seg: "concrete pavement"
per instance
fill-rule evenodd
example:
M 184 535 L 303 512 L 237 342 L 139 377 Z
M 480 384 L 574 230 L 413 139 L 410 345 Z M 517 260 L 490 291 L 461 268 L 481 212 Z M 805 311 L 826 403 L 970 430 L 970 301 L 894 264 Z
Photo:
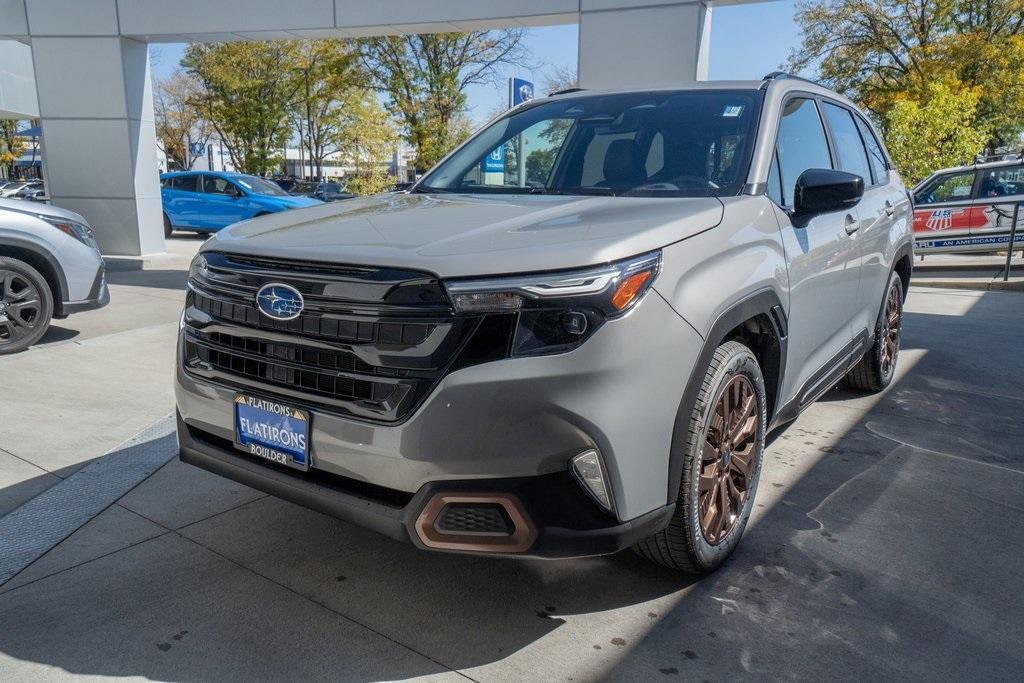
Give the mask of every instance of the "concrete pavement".
M 737 554 L 721 572 L 697 582 L 654 567 L 630 554 L 568 562 L 511 561 L 425 553 L 235 484 L 172 460 L 0 588 L 0 678 L 60 679 L 70 674 L 181 680 L 370 680 L 460 678 L 483 680 L 719 680 L 734 676 L 805 679 L 1015 679 L 1024 668 L 1024 602 L 1016 578 L 1024 546 L 1023 390 L 1015 371 L 1024 295 L 999 292 L 958 292 L 914 288 L 909 300 L 898 380 L 880 397 L 833 390 L 770 445 L 752 523 Z M 32 397 L 32 411 L 0 405 L 0 448 L 17 454 L 12 461 L 53 471 L 12 475 L 0 467 L 0 501 L 25 499 L 124 440 L 120 431 L 139 430 L 170 411 L 170 354 L 185 272 L 165 266 L 168 287 L 145 287 L 143 273 L 116 284 L 108 335 L 99 321 L 82 321 L 81 343 L 58 342 L 2 362 L 15 394 Z M 138 306 L 135 327 L 118 306 Z M 122 410 L 122 423 L 102 419 L 106 410 Z M 22 442 L 41 431 L 47 447 Z M 52 433 L 70 423 L 76 432 Z M 86 371 L 90 381 L 68 379 Z

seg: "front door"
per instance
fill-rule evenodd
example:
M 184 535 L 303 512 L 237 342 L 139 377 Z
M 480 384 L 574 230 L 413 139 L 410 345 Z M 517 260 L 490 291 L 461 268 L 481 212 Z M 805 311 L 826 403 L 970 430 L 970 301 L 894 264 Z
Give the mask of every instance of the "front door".
M 205 227 L 218 230 L 248 217 L 249 201 L 243 191 L 236 185 L 226 178 L 206 174 L 203 178 L 204 190 L 204 198 L 203 219 Z

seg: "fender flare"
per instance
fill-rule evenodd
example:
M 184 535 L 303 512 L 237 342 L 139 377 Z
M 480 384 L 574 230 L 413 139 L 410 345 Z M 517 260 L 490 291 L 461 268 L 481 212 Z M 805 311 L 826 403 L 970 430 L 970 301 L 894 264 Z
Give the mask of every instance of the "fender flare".
M 0 256 L 4 251 L 4 247 L 9 246 L 29 252 L 46 262 L 56 278 L 58 289 L 54 304 L 55 310 L 59 310 L 63 302 L 68 300 L 68 287 L 65 273 L 58 260 L 49 250 L 34 242 L 14 236 L 5 236 L 0 243 Z
M 705 337 L 703 345 L 689 377 L 675 418 L 669 455 L 668 502 L 673 504 L 678 496 L 683 466 L 686 456 L 687 434 L 690 420 L 705 374 L 713 356 L 725 335 L 742 323 L 759 315 L 765 315 L 773 327 L 780 345 L 779 373 L 773 405 L 773 414 L 768 416 L 768 425 L 772 422 L 773 415 L 779 410 L 786 362 L 787 325 L 781 300 L 774 289 L 766 288 L 752 293 L 734 303 L 718 316 Z

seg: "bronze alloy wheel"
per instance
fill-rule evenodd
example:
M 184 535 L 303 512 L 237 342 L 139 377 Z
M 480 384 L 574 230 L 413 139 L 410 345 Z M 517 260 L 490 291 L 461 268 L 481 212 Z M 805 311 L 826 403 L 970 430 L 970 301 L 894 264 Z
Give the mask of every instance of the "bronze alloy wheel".
M 753 385 L 745 375 L 737 374 L 724 387 L 718 397 L 703 444 L 698 501 L 698 509 L 701 531 L 708 544 L 715 545 L 726 539 L 735 526 L 747 498 L 753 473 L 752 465 L 757 453 L 757 441 L 760 413 Z
M 886 308 L 883 321 L 880 353 L 880 362 L 882 373 L 887 376 L 891 373 L 898 353 L 900 337 L 902 304 L 902 298 L 899 289 L 895 286 L 890 286 L 887 297 Z
M 21 273 L 10 270 L 0 269 L 0 348 L 16 345 L 35 333 L 37 325 L 46 323 L 43 319 L 43 305 L 40 293 L 30 279 Z

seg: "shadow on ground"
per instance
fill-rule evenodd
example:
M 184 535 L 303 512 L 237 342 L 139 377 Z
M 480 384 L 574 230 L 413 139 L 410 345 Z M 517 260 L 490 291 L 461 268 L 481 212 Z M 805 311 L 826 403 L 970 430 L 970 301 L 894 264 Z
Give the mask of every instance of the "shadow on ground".
M 422 552 L 331 519 L 172 462 L 113 507 L 133 532 L 81 530 L 83 536 L 124 533 L 123 548 L 0 594 L 0 623 L 18 627 L 0 629 L 0 665 L 37 663 L 75 674 L 134 676 L 175 680 L 310 678 L 372 681 L 461 670 L 475 679 L 587 680 L 718 679 L 734 676 L 805 679 L 950 678 L 1016 678 L 1024 666 L 1024 601 L 1017 580 L 1024 538 L 1024 427 L 1019 418 L 1024 392 L 1011 374 L 1021 327 L 1018 294 L 975 294 L 960 315 L 932 304 L 931 292 L 915 292 L 905 329 L 902 378 L 881 398 L 835 390 L 775 440 L 769 450 L 755 521 L 736 555 L 721 571 L 696 583 L 643 562 L 631 554 L 569 562 L 509 561 Z

